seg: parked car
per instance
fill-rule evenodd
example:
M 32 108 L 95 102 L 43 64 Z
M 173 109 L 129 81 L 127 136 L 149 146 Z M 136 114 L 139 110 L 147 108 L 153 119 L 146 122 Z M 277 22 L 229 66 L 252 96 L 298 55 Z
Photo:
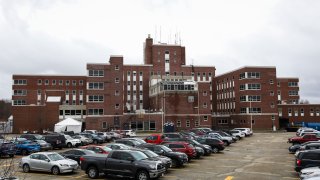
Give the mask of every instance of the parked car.
M 104 146 L 89 145 L 87 146 L 82 146 L 81 149 L 85 149 L 93 151 L 96 153 L 101 154 L 109 154 L 112 149 L 108 147 Z
M 218 133 L 210 133 L 204 136 L 205 137 L 212 138 L 216 138 L 222 140 L 224 142 L 225 146 L 229 146 L 233 141 L 234 140 L 230 137 L 224 136 L 222 136 Z
M 163 133 L 163 136 L 169 139 L 179 139 L 183 138 L 181 134 L 177 133 Z
M 160 134 L 152 134 L 150 135 L 145 138 L 145 142 L 147 143 L 156 144 L 161 144 L 166 138 L 164 135 Z
M 3 139 L 4 140 L 0 140 L 0 157 L 4 156 L 8 156 L 12 158 L 16 153 L 16 147 L 14 143 L 10 142 L 8 142 Z
M 238 137 L 238 139 L 244 138 L 245 137 L 245 133 L 239 130 L 231 130 L 227 132 L 233 136 Z
M 86 155 L 81 158 L 81 169 L 85 171 L 89 178 L 97 178 L 100 173 L 109 174 L 115 175 L 127 178 L 134 178 L 144 180 L 148 180 L 152 178 L 157 178 L 163 175 L 166 170 L 164 165 L 159 161 L 150 160 L 145 154 L 139 151 L 129 150 L 115 150 L 110 152 L 108 156 L 104 155 L 94 154 L 90 155 Z M 124 171 L 125 168 L 128 171 Z
M 40 145 L 36 143 L 31 141 L 24 138 L 16 138 L 11 141 L 15 144 L 16 148 L 16 154 L 18 154 L 27 155 L 31 153 L 38 152 L 40 151 Z
M 80 133 L 80 135 L 82 135 L 93 140 L 93 144 L 102 144 L 104 141 L 102 138 L 97 135 L 92 133 L 93 134 L 87 133 Z
M 95 134 L 102 138 L 105 142 L 110 142 L 112 138 L 111 138 L 110 134 L 109 136 L 106 132 L 98 132 Z
M 135 150 L 143 152 L 150 160 L 161 161 L 164 165 L 166 169 L 167 170 L 172 167 L 172 160 L 169 158 L 165 156 L 159 155 L 148 149 L 133 149 Z
M 188 139 L 195 139 L 199 137 L 194 133 L 190 131 L 181 131 L 180 133 L 183 138 Z
M 186 140 L 185 141 L 191 144 L 195 147 L 198 147 L 203 149 L 204 151 L 204 155 L 210 155 L 212 153 L 212 149 L 211 146 L 204 144 L 202 144 L 195 140 L 188 139 Z
M 197 153 L 195 147 L 194 148 L 191 144 L 184 142 L 168 142 L 162 145 L 166 146 L 174 151 L 178 152 L 182 152 L 188 155 L 188 159 L 189 161 L 197 156 Z
M 194 133 L 198 136 L 202 136 L 206 134 L 206 132 L 204 130 L 200 129 L 191 129 L 190 131 Z
M 136 137 L 136 132 L 133 130 L 122 130 L 123 133 L 125 137 Z
M 115 132 L 106 132 L 106 134 L 110 135 L 112 139 L 112 141 L 117 139 L 121 139 L 122 137 L 123 136 Z
M 303 180 L 308 179 L 312 177 L 316 177 L 318 176 L 319 178 L 320 174 L 320 168 L 318 165 L 317 167 L 313 167 L 307 168 L 302 169 L 299 175 L 300 175 L 300 179 Z
M 146 143 L 145 144 L 141 144 L 137 147 L 141 148 L 145 148 L 150 150 L 156 153 L 156 154 L 165 156 L 171 158 L 172 162 L 172 166 L 174 167 L 178 167 L 182 166 L 186 163 L 188 162 L 188 157 L 185 153 L 177 152 L 172 151 L 171 149 L 163 145 L 159 145 Z
M 245 136 L 252 136 L 253 134 L 252 130 L 249 128 L 235 128 L 232 130 L 239 130 L 243 132 L 244 134 L 245 132 Z
M 97 132 L 97 130 L 87 130 L 83 131 L 83 133 L 96 134 Z
M 320 133 L 319 131 L 311 128 L 306 128 L 308 129 L 303 129 L 298 133 L 295 135 L 300 136 L 304 136 L 302 135 L 307 134 Z
M 42 140 L 45 138 L 41 135 L 37 134 L 23 134 L 19 136 L 21 137 L 19 138 L 24 138 L 28 140 L 34 141 L 35 140 Z
M 320 142 L 316 142 L 318 143 L 310 143 L 300 146 L 299 151 L 310 150 L 320 149 Z
M 60 134 L 47 134 L 49 135 L 45 135 L 43 136 L 45 141 L 49 143 L 50 143 L 53 148 L 53 149 L 57 148 L 61 149 L 66 146 L 65 141 L 66 143 L 66 140 L 64 136 Z
M 75 171 L 78 167 L 78 163 L 75 161 L 71 159 L 67 159 L 55 152 L 40 152 L 38 153 L 34 153 L 21 159 L 20 166 L 23 170 L 23 172 L 27 173 L 31 171 L 39 171 L 50 172 L 55 175 L 57 175 L 61 173 L 71 172 Z
M 213 154 L 214 153 L 218 153 L 218 152 L 223 150 L 225 149 L 224 142 L 222 140 L 213 138 L 200 138 L 196 139 L 199 143 L 204 144 L 211 146 Z
M 315 134 L 304 134 L 306 135 L 299 137 L 301 136 L 293 137 L 288 139 L 288 143 L 296 144 L 300 144 L 310 141 L 316 141 L 320 140 L 320 136 L 316 136 Z
M 33 141 L 40 145 L 40 149 L 41 151 L 45 151 L 52 150 L 52 145 L 49 143 L 43 140 L 35 140 Z
M 68 135 L 64 135 L 65 139 L 66 139 L 65 142 L 65 143 L 68 148 L 77 147 L 81 145 L 81 141 L 79 139 L 75 139 Z
M 113 150 L 128 150 L 132 148 L 133 147 L 120 143 L 110 143 L 105 146 Z
M 310 143 L 320 143 L 320 141 L 310 141 L 300 144 L 296 144 L 289 147 L 288 149 L 290 153 L 296 153 L 296 150 L 297 152 L 300 148 L 302 146 L 306 145 Z
M 295 171 L 300 172 L 301 170 L 302 169 L 310 167 L 320 166 L 320 151 L 318 150 L 308 150 L 306 151 L 300 151 L 297 156 L 296 158 L 295 165 Z
M 75 139 L 79 139 L 81 141 L 81 145 L 83 146 L 86 145 L 94 143 L 93 142 L 93 140 L 82 135 L 73 135 L 72 137 Z
M 80 163 L 80 157 L 86 155 L 95 154 L 95 152 L 91 150 L 83 149 L 70 149 L 72 150 L 68 150 L 60 153 L 60 155 L 61 155 L 66 158 L 72 159 L 78 162 L 79 165 Z
M 128 139 L 119 139 L 114 141 L 116 142 L 114 143 L 121 143 L 132 147 L 136 147 L 137 145 L 142 144 L 137 141 Z
M 121 138 L 124 139 L 132 140 L 136 141 L 141 144 L 146 143 L 143 139 L 137 138 Z

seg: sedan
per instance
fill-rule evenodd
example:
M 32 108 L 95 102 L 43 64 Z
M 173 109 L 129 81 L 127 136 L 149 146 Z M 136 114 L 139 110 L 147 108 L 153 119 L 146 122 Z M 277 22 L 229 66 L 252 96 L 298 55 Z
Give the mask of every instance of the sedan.
M 80 148 L 85 149 L 93 151 L 96 153 L 101 154 L 109 154 L 110 151 L 112 151 L 112 149 L 105 146 L 87 145 L 89 146 L 84 146 Z
M 78 168 L 78 164 L 75 160 L 67 159 L 55 152 L 40 152 L 38 153 L 34 153 L 28 156 L 22 158 L 19 166 L 23 169 L 23 172 L 27 173 L 31 171 L 39 171 L 50 172 L 55 175 L 57 175 L 61 173 L 73 172 Z
M 122 150 L 128 150 L 132 148 L 132 147 L 129 146 L 124 144 L 118 143 L 109 143 L 111 144 L 107 144 L 106 147 L 111 148 L 113 150 L 119 149 Z
M 95 152 L 91 150 L 83 149 L 70 149 L 72 150 L 68 150 L 64 152 L 60 153 L 60 155 L 65 156 L 63 157 L 68 158 L 74 160 L 78 162 L 79 165 L 80 163 L 80 157 L 86 155 L 95 154 Z
M 52 150 L 52 145 L 51 144 L 46 142 L 47 141 L 41 140 L 35 140 L 33 141 L 40 145 L 40 149 L 41 151 L 45 151 Z

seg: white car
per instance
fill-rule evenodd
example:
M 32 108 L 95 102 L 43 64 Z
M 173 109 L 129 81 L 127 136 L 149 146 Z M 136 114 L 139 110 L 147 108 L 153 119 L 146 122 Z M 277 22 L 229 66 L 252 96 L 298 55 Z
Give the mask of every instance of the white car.
M 40 152 L 38 153 L 34 153 L 28 156 L 22 158 L 19 167 L 23 169 L 23 172 L 27 173 L 31 171 L 39 171 L 50 172 L 55 175 L 62 173 L 72 172 L 78 169 L 78 162 L 70 159 L 67 159 L 55 152 Z
M 305 179 L 317 176 L 320 176 L 320 168 L 318 167 L 312 167 L 308 168 L 305 168 L 301 170 L 300 175 L 300 179 Z
M 130 137 L 136 137 L 136 132 L 132 130 L 123 130 L 125 136 Z
M 235 128 L 232 130 L 239 130 L 243 132 L 244 134 L 245 132 L 245 136 L 249 136 L 253 135 L 253 133 L 251 129 L 249 128 Z
M 76 147 L 80 146 L 81 144 L 81 140 L 72 138 L 72 137 L 68 135 L 64 135 L 64 136 L 66 140 L 65 142 L 67 147 L 69 148 Z
M 229 133 L 233 136 L 238 138 L 239 139 L 243 138 L 244 136 L 245 138 L 245 133 L 239 130 L 230 130 Z

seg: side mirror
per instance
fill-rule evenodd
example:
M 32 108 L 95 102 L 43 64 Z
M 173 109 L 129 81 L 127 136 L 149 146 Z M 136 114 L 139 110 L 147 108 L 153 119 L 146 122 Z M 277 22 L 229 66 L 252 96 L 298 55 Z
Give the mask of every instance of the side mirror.
M 50 160 L 49 159 L 45 159 L 46 162 L 50 162 Z

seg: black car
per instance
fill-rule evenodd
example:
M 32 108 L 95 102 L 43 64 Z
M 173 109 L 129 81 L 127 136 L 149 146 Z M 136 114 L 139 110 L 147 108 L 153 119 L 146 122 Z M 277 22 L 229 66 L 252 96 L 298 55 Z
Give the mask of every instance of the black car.
M 45 138 L 41 135 L 37 134 L 23 134 L 19 136 L 21 137 L 19 138 L 24 138 L 28 140 L 34 141 L 35 140 L 42 140 Z
M 0 156 L 5 156 L 14 157 L 14 156 L 16 153 L 16 147 L 14 143 L 3 141 L 5 140 L 0 140 Z
M 51 144 L 51 145 L 53 149 L 57 148 L 61 149 L 66 146 L 66 140 L 64 136 L 65 135 L 57 134 L 48 134 L 43 136 L 45 141 Z
M 199 143 L 204 144 L 211 146 L 213 154 L 214 153 L 218 153 L 218 152 L 223 150 L 225 149 L 224 142 L 218 139 L 210 138 L 198 138 L 196 139 Z
M 82 135 L 88 138 L 92 139 L 94 144 L 102 144 L 104 141 L 104 139 L 103 139 L 97 135 L 96 134 L 84 133 L 80 133 L 80 135 Z
M 295 171 L 300 172 L 302 168 L 303 169 L 309 167 L 313 167 L 320 166 L 320 150 L 309 150 L 305 151 L 301 151 L 296 158 L 295 167 Z
M 133 147 L 135 147 L 141 144 L 142 143 L 140 143 L 137 141 L 129 139 L 119 139 L 115 141 L 115 143 L 119 143 L 127 145 Z
M 289 147 L 288 149 L 290 153 L 294 153 L 299 150 L 301 146 L 304 146 L 311 143 L 320 143 L 320 141 L 310 141 L 306 142 L 302 144 L 296 144 Z
M 313 150 L 320 149 L 320 142 L 316 142 L 318 143 L 309 143 L 305 145 L 301 145 L 299 149 L 299 151 L 308 150 Z
M 148 149 L 142 149 L 141 149 L 136 148 L 131 150 L 135 150 L 143 152 L 150 160 L 158 160 L 162 162 L 165 166 L 166 170 L 167 170 L 172 167 L 172 160 L 169 158 L 165 156 L 159 155 Z
M 173 152 L 170 148 L 166 147 L 167 146 L 153 144 L 145 143 L 146 144 L 141 144 L 137 147 L 140 148 L 145 148 L 150 150 L 159 155 L 162 155 L 171 158 L 172 162 L 172 166 L 174 167 L 178 167 L 182 166 L 186 163 L 188 162 L 188 157 L 185 153 L 177 152 Z
M 86 155 L 95 154 L 95 152 L 90 150 L 84 149 L 70 149 L 72 150 L 68 150 L 64 152 L 62 152 L 59 154 L 67 158 L 72 159 L 78 162 L 79 165 L 80 163 L 80 157 Z

